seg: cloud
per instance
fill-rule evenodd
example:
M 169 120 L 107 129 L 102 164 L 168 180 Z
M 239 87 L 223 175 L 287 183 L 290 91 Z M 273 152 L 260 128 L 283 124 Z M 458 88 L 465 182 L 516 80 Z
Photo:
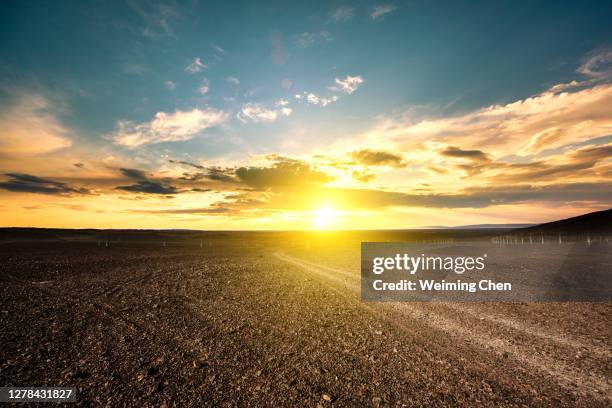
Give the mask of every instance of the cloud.
M 164 81 L 164 85 L 165 85 L 167 89 L 172 90 L 176 89 L 177 85 L 177 83 L 173 81 L 169 80 L 165 80 L 167 81 Z
M 341 7 L 336 9 L 330 13 L 330 19 L 335 22 L 345 22 L 351 20 L 353 17 L 353 9 L 348 7 Z
M 612 49 L 605 49 L 603 50 L 597 50 L 587 55 L 584 59 L 577 71 L 578 72 L 589 77 L 600 79 L 610 77 L 612 70 Z
M 283 45 L 281 33 L 277 31 L 273 31 L 270 36 L 272 47 L 272 63 L 279 65 L 283 65 L 287 63 L 289 58 L 289 54 Z
M 538 154 L 546 150 L 554 149 L 569 143 L 575 143 L 610 134 L 612 127 L 612 111 L 607 107 L 612 106 L 612 84 L 601 84 L 589 88 L 570 91 L 556 92 L 550 89 L 528 98 L 502 105 L 493 105 L 460 115 L 448 117 L 435 117 L 413 120 L 410 112 L 393 117 L 382 118 L 377 126 L 363 135 L 366 140 L 388 143 L 399 149 L 406 150 L 422 143 L 439 143 L 484 149 L 493 157 L 507 155 L 511 152 L 522 154 Z
M 166 182 L 155 180 L 151 180 L 146 172 L 138 169 L 128 168 L 120 168 L 119 170 L 121 174 L 130 179 L 138 181 L 134 184 L 116 187 L 114 189 L 138 193 L 155 194 L 170 195 L 179 193 L 180 191 L 175 187 Z
M 142 31 L 143 35 L 151 38 L 155 38 L 167 36 L 173 37 L 174 35 L 173 31 L 171 28 L 171 22 L 178 17 L 179 13 L 174 9 L 166 4 L 159 3 L 154 1 L 144 1 L 130 0 L 126 3 L 145 21 L 145 26 Z
M 272 189 L 276 188 L 289 189 L 298 189 L 306 185 L 319 185 L 333 180 L 333 178 L 322 172 L 313 169 L 308 163 L 298 160 L 283 158 L 279 157 L 275 163 L 269 167 L 241 167 L 237 169 L 235 173 L 239 180 L 249 186 L 258 189 Z
M 235 168 L 224 168 L 212 166 L 212 167 L 199 166 L 202 170 L 206 170 L 206 172 L 188 173 L 184 173 L 182 177 L 180 177 L 181 180 L 190 181 L 196 181 L 204 179 L 204 178 L 213 181 L 217 181 L 225 183 L 230 182 L 236 182 L 234 175 Z M 196 165 L 191 164 L 195 167 Z
M 479 150 L 463 150 L 457 147 L 450 146 L 440 151 L 441 155 L 454 158 L 463 158 L 467 159 L 480 161 L 481 160 L 488 160 L 488 156 L 483 152 Z
M 382 18 L 386 15 L 396 10 L 397 9 L 396 5 L 388 4 L 386 5 L 375 6 L 372 10 L 370 16 L 373 20 L 377 20 Z
M 146 173 L 144 171 L 136 169 L 126 168 L 119 168 L 120 172 L 125 176 L 132 179 L 139 180 L 146 180 L 148 177 Z
M 196 109 L 189 111 L 182 111 L 178 110 L 173 113 L 158 112 L 150 122 L 136 123 L 129 121 L 119 121 L 117 125 L 117 129 L 112 137 L 115 143 L 129 147 L 135 147 L 146 144 L 169 142 L 184 141 L 189 140 L 207 129 L 224 123 L 227 117 L 225 113 L 212 108 Z
M 220 55 L 225 55 L 226 51 L 222 47 L 215 44 L 211 44 L 212 48 Z
M 317 105 L 324 107 L 332 103 L 337 101 L 339 98 L 336 96 L 332 96 L 328 98 L 323 97 L 319 97 L 312 93 L 307 93 L 305 91 L 303 95 L 299 95 L 299 94 L 294 97 L 299 100 L 304 99 L 308 104 Z
M 553 126 L 542 130 L 533 135 L 528 141 L 526 145 L 521 149 L 520 153 L 524 155 L 536 153 L 554 144 L 558 140 L 562 137 L 563 133 L 561 129 L 557 126 Z
M 151 214 L 170 215 L 225 215 L 233 211 L 231 209 L 214 203 L 210 207 L 190 208 L 176 208 L 166 209 L 150 210 L 134 209 L 130 212 Z
M 208 93 L 210 88 L 209 87 L 210 83 L 208 79 L 207 78 L 203 78 L 201 86 L 198 88 L 198 92 L 203 95 L 207 94 Z
M 234 172 L 234 169 L 225 169 L 217 167 L 208 167 L 209 174 L 207 176 L 209 179 L 219 181 L 226 182 L 231 181 L 235 181 L 233 176 Z
M 239 86 L 240 84 L 240 80 L 236 77 L 230 76 L 228 76 L 224 79 L 228 82 L 236 86 Z
M 139 181 L 135 184 L 126 186 L 120 186 L 116 187 L 116 189 L 130 192 L 152 194 L 170 195 L 175 194 L 179 192 L 174 186 L 169 185 L 165 185 L 160 182 L 147 180 L 142 180 L 144 181 Z
M 376 177 L 374 174 L 363 172 L 357 171 L 353 171 L 351 175 L 353 179 L 363 183 L 366 183 L 372 180 Z
M 331 41 L 331 34 L 325 30 L 321 30 L 317 32 L 304 32 L 297 37 L 297 42 L 299 46 L 303 48 L 307 48 L 317 43 L 323 43 Z
M 0 153 L 11 155 L 33 155 L 47 153 L 72 146 L 72 142 L 69 136 L 70 130 L 60 123 L 58 116 L 58 106 L 39 94 L 23 94 L 18 96 L 14 104 L 3 109 L 0 113 Z
M 191 73 L 198 73 L 202 71 L 207 68 L 207 64 L 206 66 L 201 60 L 200 57 L 195 57 L 193 61 L 185 68 L 185 70 Z
M 285 100 L 281 99 L 274 104 L 274 106 L 270 107 L 257 103 L 248 103 L 243 106 L 240 112 L 236 115 L 238 119 L 244 123 L 249 121 L 257 123 L 273 122 L 282 116 L 288 116 L 292 114 L 292 109 L 286 105 L 289 103 Z
M 507 163 L 499 162 L 488 165 L 493 170 L 498 170 L 497 174 L 488 175 L 490 183 L 507 183 L 536 182 L 541 183 L 577 179 L 593 180 L 598 178 L 596 166 L 612 157 L 612 144 L 595 146 L 588 146 L 568 151 L 560 155 L 549 157 L 545 160 L 532 161 L 527 163 Z
M 401 156 L 385 151 L 364 149 L 363 150 L 355 151 L 349 154 L 358 163 L 370 166 L 389 166 L 398 168 L 407 166 L 406 164 Z
M 181 164 L 185 165 L 199 169 L 205 169 L 205 166 L 204 166 L 190 162 L 179 160 L 174 160 L 170 159 L 169 162 L 175 164 Z
M 22 173 L 6 173 L 5 175 L 10 179 L 0 182 L 0 189 L 2 189 L 13 192 L 23 192 L 44 194 L 65 196 L 76 195 L 84 195 L 91 194 L 90 190 L 83 188 L 79 188 L 73 187 L 65 183 L 39 177 Z
M 335 77 L 335 82 L 337 86 L 333 86 L 329 87 L 330 90 L 335 91 L 339 91 L 344 92 L 348 94 L 351 94 L 359 88 L 364 82 L 363 78 L 360 76 L 350 76 L 350 75 L 342 79 Z
M 400 207 L 460 208 L 481 208 L 493 206 L 533 202 L 548 202 L 562 205 L 574 202 L 588 202 L 609 203 L 612 199 L 612 183 L 604 182 L 600 183 L 563 183 L 541 186 L 528 184 L 518 185 L 501 185 L 493 187 L 472 187 L 466 188 L 454 194 L 415 194 L 378 190 L 356 189 L 325 189 L 319 193 L 336 202 L 344 203 L 347 207 L 376 209 L 377 208 Z

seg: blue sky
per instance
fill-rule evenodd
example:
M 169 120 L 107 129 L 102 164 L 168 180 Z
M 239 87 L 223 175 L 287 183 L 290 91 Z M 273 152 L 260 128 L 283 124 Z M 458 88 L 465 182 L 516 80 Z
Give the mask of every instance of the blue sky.
M 44 99 L 45 110 L 61 128 L 68 142 L 43 152 L 58 157 L 70 149 L 77 160 L 79 146 L 91 155 L 97 149 L 132 162 L 125 165 L 159 172 L 165 158 L 196 162 L 217 161 L 226 165 L 245 166 L 252 155 L 275 154 L 298 158 L 337 150 L 339 141 L 358 144 L 386 119 L 399 122 L 458 117 L 492 106 L 501 106 L 545 93 L 556 85 L 597 78 L 590 86 L 601 86 L 609 77 L 585 74 L 581 67 L 596 55 L 597 68 L 609 63 L 606 56 L 612 41 L 612 2 L 443 2 L 431 1 L 279 2 L 131 1 L 4 2 L 0 16 L 0 106 L 9 113 L 25 95 Z M 171 141 L 160 142 L 153 119 L 162 112 L 159 127 L 182 121 Z M 124 137 L 144 131 L 136 145 Z M 197 117 L 173 117 L 176 112 L 196 112 Z M 390 142 L 386 135 L 381 141 L 381 150 Z M 532 160 L 526 155 L 508 160 Z M 195 128 L 189 128 L 188 120 L 197 121 Z M 13 171 L 6 160 L 3 171 Z M 590 136 L 607 136 L 598 130 Z M 464 146 L 475 150 L 483 146 Z

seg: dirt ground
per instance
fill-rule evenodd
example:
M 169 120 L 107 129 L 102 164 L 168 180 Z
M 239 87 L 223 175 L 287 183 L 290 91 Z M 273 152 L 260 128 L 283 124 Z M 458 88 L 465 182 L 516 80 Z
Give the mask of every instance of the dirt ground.
M 0 246 L 0 386 L 77 386 L 78 405 L 89 406 L 472 406 L 610 406 L 612 398 L 612 304 L 604 303 L 365 303 L 359 297 L 359 251 L 354 245 L 335 247 L 296 245 L 286 240 L 277 244 L 221 239 L 189 246 L 174 245 L 82 242 L 5 243 Z

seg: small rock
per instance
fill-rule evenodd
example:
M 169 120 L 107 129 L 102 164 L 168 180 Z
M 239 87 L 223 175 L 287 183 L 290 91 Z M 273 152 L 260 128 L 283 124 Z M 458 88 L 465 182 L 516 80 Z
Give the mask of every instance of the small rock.
M 331 397 L 329 395 L 325 394 L 323 394 L 322 397 L 322 399 L 328 402 L 332 401 L 331 400 Z

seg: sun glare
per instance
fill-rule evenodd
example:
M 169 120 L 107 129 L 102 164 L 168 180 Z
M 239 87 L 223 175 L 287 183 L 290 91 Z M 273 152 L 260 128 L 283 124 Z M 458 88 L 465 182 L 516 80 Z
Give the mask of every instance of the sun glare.
M 324 206 L 314 212 L 314 216 L 313 220 L 315 228 L 320 229 L 326 229 L 330 228 L 336 216 L 335 210 L 330 206 Z

